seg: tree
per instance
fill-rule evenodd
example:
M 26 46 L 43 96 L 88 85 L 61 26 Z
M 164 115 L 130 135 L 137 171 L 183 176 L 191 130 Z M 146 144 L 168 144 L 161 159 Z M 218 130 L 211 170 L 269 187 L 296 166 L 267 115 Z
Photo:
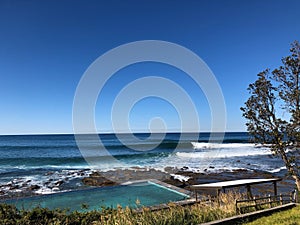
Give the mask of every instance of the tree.
M 292 43 L 289 56 L 282 58 L 282 66 L 276 69 L 271 72 L 267 69 L 257 75 L 258 79 L 254 83 L 250 84 L 248 88 L 250 95 L 249 99 L 245 102 L 245 106 L 241 108 L 243 115 L 247 120 L 246 125 L 249 133 L 255 143 L 268 144 L 273 154 L 281 157 L 289 173 L 295 180 L 298 190 L 300 190 L 300 178 L 299 174 L 300 168 L 298 165 L 300 158 L 300 98 L 300 45 L 298 41 Z

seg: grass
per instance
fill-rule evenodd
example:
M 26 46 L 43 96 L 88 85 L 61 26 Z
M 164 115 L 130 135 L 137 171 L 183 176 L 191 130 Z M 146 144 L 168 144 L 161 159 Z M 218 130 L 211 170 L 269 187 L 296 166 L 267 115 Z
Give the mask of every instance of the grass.
M 263 217 L 256 220 L 252 222 L 248 223 L 243 223 L 246 225 L 269 225 L 267 224 L 274 225 L 300 225 L 300 206 L 297 206 L 292 209 L 285 211 L 275 213 L 269 216 Z

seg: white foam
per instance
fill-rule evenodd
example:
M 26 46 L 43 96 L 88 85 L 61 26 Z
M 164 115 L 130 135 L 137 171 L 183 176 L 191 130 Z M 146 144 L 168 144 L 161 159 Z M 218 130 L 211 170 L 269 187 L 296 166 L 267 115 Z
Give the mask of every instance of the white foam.
M 188 152 L 178 152 L 175 154 L 179 157 L 190 158 L 220 158 L 235 157 L 248 156 L 263 155 L 267 155 L 271 154 L 271 152 L 269 148 L 252 144 L 246 144 L 232 143 L 220 144 L 200 143 L 196 143 L 197 145 L 199 144 L 198 148 L 195 150 Z M 202 149 L 202 151 L 200 150 L 197 149 Z
M 211 143 L 195 142 L 191 142 L 192 146 L 193 144 L 194 149 L 217 149 L 234 148 L 240 148 L 251 147 L 251 148 L 266 147 L 264 146 L 259 144 L 243 143 Z
M 199 152 L 192 153 L 186 152 L 178 152 L 175 154 L 179 157 L 190 158 L 220 158 L 235 157 L 246 156 L 265 155 L 272 154 L 270 153 L 265 151 L 247 152 L 246 153 L 242 152 L 224 152 L 220 151 L 220 152 L 212 154 L 203 153 Z
M 184 182 L 188 181 L 191 177 L 181 175 L 175 174 L 169 174 L 173 177 L 175 178 L 173 179 L 176 179 L 182 182 Z
M 51 194 L 55 193 L 52 189 L 44 187 L 41 188 L 35 191 L 35 193 L 40 194 Z
M 268 170 L 268 172 L 273 173 L 277 173 L 281 171 L 281 170 L 285 170 L 286 168 L 287 167 L 283 166 L 282 167 L 271 170 Z

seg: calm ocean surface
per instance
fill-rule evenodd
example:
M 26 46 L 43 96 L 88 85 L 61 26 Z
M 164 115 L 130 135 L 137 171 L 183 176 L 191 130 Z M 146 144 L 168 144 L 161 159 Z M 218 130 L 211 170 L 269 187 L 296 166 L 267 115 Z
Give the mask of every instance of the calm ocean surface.
M 222 145 L 208 147 L 204 145 L 209 141 L 209 133 L 205 133 L 197 134 L 197 140 L 195 140 L 195 134 L 185 134 L 183 139 L 179 133 L 174 133 L 166 134 L 162 142 L 155 137 L 148 138 L 150 134 L 137 134 L 133 137 L 126 134 L 120 135 L 126 144 L 130 143 L 129 147 L 122 144 L 117 136 L 113 134 L 103 134 L 99 136 L 109 154 L 122 164 L 123 168 L 136 167 L 149 167 L 163 170 L 166 167 L 187 167 L 192 170 L 201 172 L 207 169 L 211 171 L 231 170 L 240 168 L 252 170 L 260 170 L 272 172 L 277 172 L 281 170 L 283 166 L 279 158 L 273 157 L 267 148 L 257 147 L 253 144 L 249 143 L 249 138 L 247 133 L 226 133 Z M 0 185 L 14 180 L 21 179 L 39 182 L 44 175 L 50 173 L 60 177 L 64 176 L 70 179 L 75 176 L 73 172 L 92 168 L 84 159 L 75 141 L 74 135 L 14 135 L 10 136 L 0 136 Z M 86 135 L 84 142 L 85 147 L 90 152 L 97 152 L 98 168 L 96 169 L 105 170 L 115 169 L 118 166 L 107 160 L 107 153 L 102 155 L 98 148 L 96 143 Z M 195 141 L 203 142 L 203 148 L 197 149 L 193 149 L 191 142 Z M 158 145 L 152 150 L 144 150 L 155 145 Z M 139 142 L 137 144 L 134 138 L 138 138 Z M 132 150 L 131 147 L 133 147 L 139 150 Z

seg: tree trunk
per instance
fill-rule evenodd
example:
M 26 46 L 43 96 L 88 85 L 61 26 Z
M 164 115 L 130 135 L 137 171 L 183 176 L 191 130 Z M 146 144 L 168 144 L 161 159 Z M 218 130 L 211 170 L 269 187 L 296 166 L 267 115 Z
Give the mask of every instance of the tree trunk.
M 295 180 L 298 191 L 300 191 L 300 177 L 296 175 L 293 176 L 293 177 Z
M 280 146 L 280 150 L 279 154 L 280 154 L 287 169 L 290 174 L 295 181 L 295 183 L 297 187 L 298 191 L 300 191 L 300 178 L 298 173 L 296 172 L 298 172 L 296 168 L 292 166 L 290 160 L 289 161 L 287 154 L 286 156 L 285 148 L 281 147 Z

